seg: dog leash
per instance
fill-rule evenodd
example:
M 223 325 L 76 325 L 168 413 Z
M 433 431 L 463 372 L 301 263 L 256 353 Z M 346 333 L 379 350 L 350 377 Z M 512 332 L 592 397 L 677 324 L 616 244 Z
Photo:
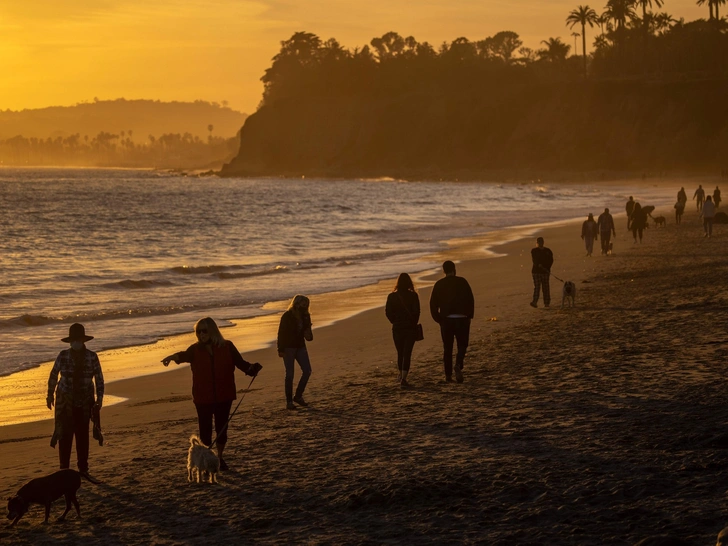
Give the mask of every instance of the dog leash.
M 563 283 L 565 283 L 566 282 L 562 279 L 561 279 L 554 274 L 549 270 L 546 270 L 547 269 L 543 266 L 539 264 L 540 265 L 538 266 L 547 271 L 548 271 L 549 275 L 553 276 L 554 278 Z
M 231 413 L 222 429 L 219 432 L 211 443 L 208 449 L 212 449 L 212 446 L 215 445 L 219 437 L 227 428 L 230 422 L 235 414 L 238 410 L 247 393 L 248 393 L 257 375 L 251 379 L 251 380 L 249 385 L 241 397 L 234 411 Z

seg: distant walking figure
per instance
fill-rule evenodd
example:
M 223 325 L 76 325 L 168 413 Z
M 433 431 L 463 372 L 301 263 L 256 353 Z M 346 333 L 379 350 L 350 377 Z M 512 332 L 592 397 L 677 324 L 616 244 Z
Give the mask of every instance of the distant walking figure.
M 312 371 L 309 357 L 306 346 L 306 341 L 313 341 L 311 317 L 309 311 L 310 299 L 302 295 L 296 295 L 292 300 L 287 311 L 281 317 L 278 333 L 277 342 L 278 355 L 283 359 L 285 370 L 285 392 L 288 410 L 296 410 L 294 403 L 303 406 L 309 405 L 304 401 L 303 394 Z M 297 360 L 302 372 L 294 397 L 293 390 L 294 364 Z
M 408 386 L 407 378 L 410 368 L 412 352 L 417 339 L 418 325 L 420 314 L 420 303 L 411 278 L 407 273 L 401 273 L 398 278 L 393 292 L 388 295 L 385 309 L 385 313 L 392 326 L 392 334 L 397 353 L 397 366 L 399 371 L 398 380 L 403 388 Z
M 687 195 L 684 189 L 684 187 L 681 187 L 677 194 L 677 201 L 683 203 L 683 208 L 685 203 L 687 203 Z
M 627 215 L 627 226 L 628 232 L 631 228 L 631 221 L 634 208 L 635 204 L 635 201 L 633 200 L 633 196 L 630 196 L 629 199 L 626 204 L 625 208 Z
M 192 374 L 192 396 L 198 417 L 199 437 L 204 445 L 211 447 L 212 441 L 213 417 L 216 436 L 217 451 L 220 461 L 220 470 L 227 471 L 228 467 L 222 456 L 228 439 L 228 423 L 232 402 L 238 397 L 235 381 L 235 368 L 239 369 L 249 376 L 255 377 L 263 367 L 258 363 L 252 364 L 244 359 L 231 341 L 225 340 L 214 320 L 208 316 L 196 322 L 194 329 L 198 341 L 184 350 L 165 357 L 162 362 L 166 368 L 173 360 L 176 364 L 189 363 Z
M 609 213 L 609 209 L 605 208 L 604 212 L 600 215 L 598 219 L 599 235 L 601 239 L 601 254 L 605 255 L 609 254 L 609 247 L 611 235 L 617 236 L 616 235 L 615 227 L 612 215 Z
M 587 257 L 592 256 L 594 243 L 598 236 L 598 227 L 597 223 L 594 219 L 593 214 L 589 212 L 588 219 L 583 222 L 582 227 L 581 238 L 584 240 L 587 254 Z
M 635 205 L 632 217 L 632 224 L 631 224 L 634 243 L 637 243 L 637 237 L 639 236 L 640 243 L 642 242 L 643 232 L 647 224 L 647 215 L 642 209 L 641 205 L 637 202 Z
M 470 321 L 474 316 L 474 297 L 470 286 L 466 279 L 457 276 L 455 264 L 449 260 L 443 263 L 443 271 L 446 276 L 436 282 L 431 293 L 430 304 L 430 310 L 433 320 L 439 324 L 443 343 L 443 358 L 446 381 L 451 382 L 453 369 L 452 356 L 454 341 L 457 340 L 457 347 L 456 364 L 454 369 L 457 382 L 462 383 L 464 360 L 469 342 Z
M 707 196 L 701 214 L 703 218 L 704 230 L 705 234 L 704 237 L 712 237 L 712 229 L 714 218 L 716 213 L 716 209 L 715 205 L 712 201 L 711 196 Z
M 540 292 L 543 291 L 544 307 L 550 307 L 550 270 L 553 263 L 553 254 L 551 250 L 544 246 L 544 239 L 541 237 L 537 237 L 537 246 L 531 250 L 532 262 L 532 276 L 534 284 L 533 300 L 529 304 L 536 309 Z
M 94 336 L 87 336 L 83 324 L 75 323 L 70 327 L 68 336 L 60 341 L 70 344 L 70 348 L 61 351 L 55 361 L 48 380 L 47 403 L 48 410 L 55 406 L 55 428 L 50 447 L 59 444 L 60 469 L 69 469 L 73 441 L 75 436 L 78 471 L 88 477 L 89 435 L 89 425 L 93 413 L 96 417 L 103 403 L 104 391 L 104 379 L 99 359 L 96 353 L 86 348 L 85 342 L 92 340 Z
M 719 208 L 721 201 L 722 201 L 721 196 L 721 191 L 717 185 L 713 193 L 713 201 L 716 208 Z
M 705 200 L 705 191 L 700 184 L 697 190 L 696 188 L 693 199 L 696 200 L 696 204 L 698 212 L 702 211 L 703 204 Z

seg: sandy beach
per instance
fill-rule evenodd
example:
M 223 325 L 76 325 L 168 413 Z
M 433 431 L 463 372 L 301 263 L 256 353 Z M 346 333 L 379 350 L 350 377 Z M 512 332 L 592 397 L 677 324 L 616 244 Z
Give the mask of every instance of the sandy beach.
M 715 225 L 713 238 L 705 239 L 692 201 L 679 227 L 670 209 L 656 210 L 668 218 L 667 228 L 648 228 L 643 244 L 634 245 L 623 214 L 615 216 L 617 235 L 612 256 L 586 258 L 578 223 L 527 230 L 528 236 L 492 249 L 499 257 L 474 258 L 482 240 L 457 250 L 458 274 L 468 278 L 477 300 L 463 384 L 444 384 L 439 331 L 426 311 L 430 288 L 419 282 L 425 340 L 415 347 L 409 389 L 398 388 L 390 328 L 381 307 L 338 321 L 345 308 L 317 319 L 314 299 L 315 340 L 308 345 L 314 370 L 307 392 L 310 408 L 285 411 L 282 363 L 271 348 L 246 351 L 244 322 L 223 332 L 249 359 L 265 366 L 232 422 L 226 457 L 232 470 L 221 474 L 218 485 L 188 483 L 185 467 L 189 435 L 198 432 L 188 368 L 108 384 L 106 393 L 129 400 L 103 409 L 105 446 L 91 445 L 91 473 L 105 481 L 102 485 L 83 484 L 79 496 L 84 519 L 71 514 L 64 524 L 42 525 L 42 508 L 36 507 L 14 528 L 0 529 L 0 541 L 10 544 L 228 544 L 248 541 L 263 544 L 363 544 L 632 545 L 650 536 L 672 536 L 694 545 L 711 544 L 726 522 L 728 475 L 728 414 L 724 391 L 728 289 L 728 230 Z M 29 479 L 50 473 L 57 468 L 57 452 L 49 447 L 51 420 L 1 427 L 3 490 L 7 498 Z M 530 253 L 537 230 L 555 254 L 554 275 L 577 283 L 576 308 L 561 309 L 561 283 L 552 279 L 552 309 L 528 307 L 532 292 Z M 155 361 L 190 344 L 192 334 L 115 352 L 113 358 Z M 362 297 L 384 297 L 394 282 L 371 287 Z M 240 373 L 236 383 L 241 394 L 250 381 Z M 336 309 L 336 293 L 319 306 Z M 63 502 L 57 501 L 51 515 L 59 516 Z

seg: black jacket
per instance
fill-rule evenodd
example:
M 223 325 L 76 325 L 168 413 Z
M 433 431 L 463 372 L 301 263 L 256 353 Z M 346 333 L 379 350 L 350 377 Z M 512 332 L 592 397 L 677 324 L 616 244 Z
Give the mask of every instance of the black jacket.
M 474 317 L 474 297 L 470 286 L 466 279 L 456 276 L 446 276 L 436 282 L 433 288 L 430 300 L 430 310 L 432 318 L 438 323 L 443 319 L 450 315 L 463 315 L 471 319 Z
M 532 273 L 546 274 L 549 273 L 553 263 L 553 255 L 551 250 L 545 247 L 536 247 L 531 250 L 533 264 Z
M 311 327 L 311 319 L 309 314 L 304 315 L 301 322 L 297 319 L 291 310 L 289 310 L 283 313 L 280 321 L 277 339 L 277 348 L 279 352 L 283 352 L 287 348 L 302 348 L 306 346 L 304 335 L 304 329 Z
M 407 290 L 391 292 L 388 296 L 385 309 L 385 313 L 388 319 L 392 324 L 392 330 L 414 329 L 419 322 L 420 310 L 419 298 L 416 292 Z

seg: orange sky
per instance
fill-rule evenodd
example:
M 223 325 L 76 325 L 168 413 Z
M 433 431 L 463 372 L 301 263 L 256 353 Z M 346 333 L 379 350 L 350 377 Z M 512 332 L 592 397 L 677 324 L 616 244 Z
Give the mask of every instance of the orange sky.
M 333 0 L 0 0 L 0 109 L 18 109 L 70 104 L 98 99 L 135 98 L 188 101 L 198 99 L 221 102 L 226 99 L 232 108 L 251 113 L 259 102 L 262 89 L 259 79 L 278 50 L 280 42 L 299 29 L 315 33 L 324 39 L 335 37 L 346 47 L 360 46 L 390 30 L 436 44 L 463 36 L 475 41 L 505 29 L 519 33 L 526 45 L 537 49 L 542 39 L 559 36 L 573 47 L 572 31 L 564 25 L 565 16 L 580 2 L 560 0 L 377 0 L 359 1 Z M 694 19 L 707 16 L 708 10 L 696 6 L 693 0 L 666 0 L 665 10 L 677 18 Z M 599 13 L 605 0 L 591 4 Z

